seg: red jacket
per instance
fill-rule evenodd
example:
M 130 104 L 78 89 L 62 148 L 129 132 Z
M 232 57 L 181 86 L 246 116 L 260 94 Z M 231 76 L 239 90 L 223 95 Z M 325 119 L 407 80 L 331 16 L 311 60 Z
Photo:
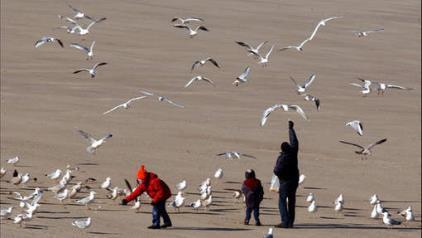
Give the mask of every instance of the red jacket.
M 126 201 L 129 202 L 133 200 L 140 195 L 145 192 L 151 197 L 153 205 L 159 202 L 164 201 L 171 197 L 171 193 L 170 189 L 165 182 L 160 179 L 159 179 L 157 175 L 151 172 L 149 172 L 146 179 L 139 185 L 137 187 L 134 191 L 125 198 Z

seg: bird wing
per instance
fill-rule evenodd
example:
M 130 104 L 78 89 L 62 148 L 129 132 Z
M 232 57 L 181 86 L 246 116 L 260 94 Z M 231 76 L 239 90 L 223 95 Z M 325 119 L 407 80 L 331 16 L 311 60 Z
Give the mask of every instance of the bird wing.
M 206 27 L 202 26 L 198 26 L 196 30 L 200 29 L 201 30 L 209 32 L 207 31 L 209 31 Z
M 234 41 L 241 46 L 248 48 L 249 50 L 252 49 L 250 45 L 246 43 L 238 41 Z
M 355 86 L 361 88 L 362 88 L 362 85 L 355 83 L 350 83 L 350 85 Z
M 388 88 L 398 89 L 407 90 L 411 90 L 412 88 L 403 87 L 398 85 L 388 84 L 385 86 Z
M 296 105 L 289 105 L 289 107 L 288 105 L 289 109 L 293 109 L 298 113 L 299 113 L 300 116 L 306 120 L 308 120 L 308 118 L 303 110 L 300 106 Z
M 293 83 L 294 83 L 296 87 L 299 87 L 300 86 L 292 76 L 288 77 L 290 78 Z
M 384 29 L 382 28 L 378 29 L 377 29 L 365 31 L 365 33 L 371 33 L 375 32 L 384 31 Z
M 173 105 L 181 108 L 184 108 L 184 106 L 180 104 L 178 104 L 172 101 L 167 98 L 164 98 L 164 100 Z
M 64 46 L 61 40 L 59 39 L 54 38 L 55 41 L 58 42 L 59 45 L 63 48 L 64 48 Z
M 108 133 L 110 134 L 108 134 L 99 140 L 103 141 L 107 139 L 112 137 L 112 134 Z
M 212 80 L 205 77 L 202 77 L 202 81 L 203 80 L 211 84 L 215 87 L 215 85 L 213 81 Z
M 334 17 L 327 18 L 322 21 L 328 22 L 329 21 L 330 21 L 334 19 L 343 18 L 341 17 L 334 16 Z
M 368 149 L 370 149 L 375 146 L 379 144 L 381 144 L 387 141 L 387 139 L 385 138 L 383 139 L 378 141 L 369 145 L 368 144 Z
M 256 157 L 251 155 L 240 153 L 241 156 L 254 159 L 258 159 Z
M 133 102 L 147 97 L 148 96 L 146 96 L 142 96 L 138 97 L 132 98 L 125 103 L 129 104 Z
M 304 86 L 306 88 L 315 80 L 316 76 L 317 75 L 313 74 L 305 81 Z
M 92 51 L 94 46 L 96 42 L 94 40 L 91 44 L 91 45 L 89 49 L 89 51 Z
M 196 65 L 200 64 L 200 61 L 198 60 L 194 62 L 191 68 L 191 71 L 193 71 L 196 66 Z
M 153 96 L 155 94 L 147 91 L 141 90 L 140 92 L 144 94 L 145 95 L 149 96 Z
M 35 46 L 35 48 L 37 48 L 46 43 L 46 41 L 43 37 L 42 39 L 36 41 Z
M 93 69 L 95 69 L 100 66 L 104 65 L 108 65 L 107 64 L 106 62 L 100 62 L 102 63 L 98 63 L 94 65 Z
M 186 22 L 195 21 L 205 21 L 201 18 L 195 17 L 189 17 L 183 20 Z
M 191 79 L 184 87 L 186 88 L 190 86 L 194 81 L 198 79 L 198 77 L 195 77 Z
M 320 21 L 315 28 L 314 29 L 314 30 L 309 38 L 306 39 L 311 40 L 312 40 L 316 34 L 321 25 Z
M 210 58 L 207 58 L 207 61 L 209 61 L 217 67 L 220 68 L 220 67 L 216 61 L 212 58 L 208 57 Z
M 174 27 L 180 28 L 184 28 L 190 30 L 190 27 L 186 25 L 180 24 L 178 25 L 174 25 Z
M 261 122 L 261 126 L 264 126 L 265 125 L 268 118 L 271 113 L 277 109 L 281 108 L 282 106 L 282 104 L 276 104 L 270 107 L 263 111 L 265 112 L 262 113 Z
M 238 78 L 239 80 L 239 78 L 242 79 L 246 79 L 248 76 L 250 72 L 250 68 L 248 65 L 246 68 Z
M 315 104 L 317 108 L 318 111 L 320 107 L 320 99 L 318 98 L 315 99 Z
M 85 71 L 89 72 L 89 69 L 81 69 L 74 71 L 73 74 L 79 73 L 80 72 Z
M 69 4 L 68 3 L 69 8 L 71 8 L 74 12 L 79 13 L 77 12 L 81 12 L 81 11 L 75 8 Z
M 85 51 L 87 54 L 90 50 L 86 47 L 77 43 L 71 43 L 70 46 L 71 47 L 84 51 Z
M 279 51 L 283 51 L 288 49 L 295 48 L 294 46 L 288 46 L 286 47 L 280 48 Z
M 257 52 L 258 50 L 259 52 L 259 50 L 262 46 L 268 42 L 269 41 L 265 41 L 261 43 L 256 47 Z
M 300 45 L 297 47 L 302 48 L 304 45 L 305 44 L 309 41 L 311 40 L 308 38 L 306 39 L 302 42 L 301 41 Z M 292 48 L 292 47 L 291 46 L 291 48 Z
M 79 134 L 89 141 L 91 143 L 95 142 L 96 140 L 88 133 L 82 130 L 78 129 L 77 132 L 78 130 Z
M 274 46 L 273 44 L 272 46 L 268 52 L 267 53 L 265 57 L 266 58 L 268 59 L 269 55 L 272 53 Z
M 361 146 L 357 144 L 349 142 L 343 141 L 338 141 L 341 143 L 355 146 L 363 150 L 364 150 L 364 147 Z
M 123 104 L 119 104 L 121 105 L 116 106 L 109 110 L 103 113 L 103 115 L 107 114 L 117 109 L 118 109 L 118 108 L 123 106 Z

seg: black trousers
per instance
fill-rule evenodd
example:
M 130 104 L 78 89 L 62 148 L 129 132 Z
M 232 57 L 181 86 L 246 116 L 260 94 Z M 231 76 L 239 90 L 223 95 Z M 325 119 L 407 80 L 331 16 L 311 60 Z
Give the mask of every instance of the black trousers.
M 298 184 L 295 180 L 295 182 L 280 182 L 279 195 L 279 209 L 281 218 L 281 222 L 283 225 L 292 227 L 294 225 L 295 217 L 296 194 Z

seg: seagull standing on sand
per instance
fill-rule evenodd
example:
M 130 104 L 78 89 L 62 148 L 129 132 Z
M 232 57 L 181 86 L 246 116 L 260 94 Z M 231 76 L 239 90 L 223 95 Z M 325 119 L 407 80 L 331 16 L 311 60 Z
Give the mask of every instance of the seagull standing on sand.
M 74 220 L 72 223 L 73 226 L 75 226 L 80 229 L 84 229 L 88 228 L 91 224 L 91 217 L 86 218 L 77 220 Z
M 306 199 L 306 202 L 310 203 L 314 201 L 315 199 L 315 197 L 313 193 L 309 193 Z
M 195 210 L 198 210 L 201 206 L 201 200 L 199 199 L 194 202 L 189 205 Z
M 214 177 L 217 179 L 221 179 L 223 176 L 224 175 L 223 170 L 224 169 L 220 168 L 215 172 Z
M 86 151 L 92 154 L 94 154 L 99 147 L 106 142 L 106 140 L 112 137 L 112 134 L 108 134 L 102 138 L 98 140 L 92 137 L 90 134 L 79 129 L 78 130 L 79 134 L 85 138 L 89 143 L 90 144 L 86 149 Z
M 185 199 L 187 198 L 183 197 L 183 193 L 180 191 L 179 191 L 176 196 L 173 202 L 170 203 L 169 206 L 175 208 L 179 213 L 180 207 L 182 207 L 185 203 Z
M 348 123 L 347 121 L 346 126 L 350 126 L 353 129 L 361 136 L 363 135 L 363 128 L 362 123 L 358 120 L 354 120 L 349 122 Z
M 189 35 L 191 39 L 192 38 L 198 34 L 199 30 L 206 31 L 208 32 L 209 30 L 205 27 L 201 25 L 202 26 L 198 26 L 194 29 L 193 30 L 190 26 L 184 25 L 174 25 L 174 27 L 180 28 L 184 28 L 188 30 L 189 31 Z
M 187 83 L 186 83 L 184 87 L 186 88 L 190 86 L 193 82 L 198 81 L 204 81 L 214 86 L 215 88 L 215 85 L 213 81 L 208 78 L 204 77 L 200 75 L 194 77 Z
M 169 99 L 165 96 L 157 95 L 158 99 L 158 101 L 162 102 L 166 102 L 171 104 L 177 107 L 184 108 L 184 106 L 180 104 L 176 103 Z M 155 95 L 154 93 L 146 91 L 141 90 L 141 94 L 142 93 L 147 96 L 151 96 Z
M 35 44 L 35 48 L 37 48 L 49 42 L 56 42 L 63 48 L 64 46 L 61 40 L 56 38 L 47 36 L 43 36 L 41 39 L 37 40 Z
M 387 212 L 383 212 L 383 223 L 388 226 L 390 227 L 394 225 L 400 225 L 401 223 L 400 221 L 392 219 L 389 213 Z
M 90 192 L 88 196 L 78 200 L 76 200 L 76 204 L 77 202 L 78 204 L 87 206 L 89 210 L 88 204 L 92 203 L 95 199 L 95 195 L 97 193 L 94 191 L 90 191 Z
M 87 54 L 87 60 L 92 59 L 94 55 L 93 48 L 95 44 L 95 41 L 93 41 L 90 46 L 89 48 L 85 46 L 81 45 L 77 43 L 74 43 L 70 44 L 70 48 L 71 47 L 81 50 Z
M 307 210 L 308 210 L 309 213 L 316 213 L 318 209 L 317 204 L 316 206 L 316 202 L 317 201 L 313 200 L 310 205 L 309 205 Z
M 263 236 L 263 238 L 273 238 L 273 228 L 269 228 L 268 233 Z
M 62 170 L 60 169 L 59 169 L 55 170 L 55 171 L 45 175 L 46 176 L 50 179 L 54 180 L 58 179 L 61 175 L 62 174 Z
M 365 147 L 362 146 L 354 143 L 343 141 L 338 141 L 345 144 L 352 145 L 356 147 L 360 148 L 360 150 L 354 152 L 357 154 L 363 155 L 366 158 L 367 155 L 371 155 L 371 149 L 375 146 L 383 143 L 387 141 L 387 139 L 385 138 L 381 140 L 380 140 Z
M 0 170 L 0 178 L 4 176 L 6 174 L 7 170 L 6 169 L 2 167 Z
M 298 94 L 302 94 L 306 92 L 306 90 L 312 83 L 315 80 L 316 76 L 315 74 L 311 74 L 307 80 L 302 84 L 298 84 L 294 78 L 290 76 L 291 81 L 295 84 L 297 88 L 297 92 Z
M 101 188 L 104 189 L 108 189 L 111 185 L 111 178 L 109 177 L 107 177 L 105 181 L 101 184 Z
M 306 176 L 307 175 L 301 174 L 299 177 L 299 182 L 298 183 L 299 185 L 303 184 L 304 180 L 305 182 Z
M 199 64 L 199 66 L 203 66 L 205 63 L 210 62 L 215 66 L 218 68 L 220 68 L 220 66 L 218 64 L 213 58 L 209 57 L 208 58 L 200 60 L 195 61 L 192 66 L 191 69 L 192 72 Z
M 412 208 L 410 205 L 408 208 L 398 213 L 402 216 L 406 218 L 405 219 L 407 222 L 412 221 L 416 220 L 415 219 L 414 212 L 413 214 Z
M 249 75 L 250 71 L 250 67 L 248 66 L 247 66 L 244 71 L 243 71 L 241 75 L 239 75 L 233 83 L 233 85 L 238 86 L 240 82 L 241 83 L 245 83 L 247 82 L 247 78 Z
M 263 126 L 265 125 L 268 118 L 272 112 L 279 109 L 283 109 L 283 111 L 288 111 L 291 109 L 296 111 L 300 116 L 306 120 L 308 120 L 307 116 L 306 115 L 301 107 L 297 105 L 280 104 L 276 104 L 268 108 L 262 113 L 261 122 L 261 126 Z
M 245 47 L 249 54 L 250 55 L 255 55 L 255 56 L 259 55 L 259 51 L 262 46 L 268 42 L 269 41 L 265 41 L 261 43 L 255 48 L 252 46 L 246 43 L 238 41 L 234 41 L 238 44 L 243 47 Z
M 378 29 L 363 31 L 353 31 L 354 34 L 359 37 L 364 37 L 371 33 L 384 31 L 384 29 L 382 28 Z
M 105 115 L 119 108 L 127 109 L 131 106 L 129 105 L 135 101 L 145 98 L 147 96 L 141 96 L 139 97 L 132 98 L 125 102 L 116 106 L 109 110 L 103 113 L 103 115 Z

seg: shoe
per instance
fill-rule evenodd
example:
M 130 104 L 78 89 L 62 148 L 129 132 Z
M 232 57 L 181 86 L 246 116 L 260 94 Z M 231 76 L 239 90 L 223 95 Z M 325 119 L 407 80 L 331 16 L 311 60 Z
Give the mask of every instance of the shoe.
M 170 223 L 166 224 L 164 224 L 160 227 L 163 228 L 172 227 L 172 224 Z
M 274 227 L 281 228 L 288 228 L 288 225 L 281 223 L 277 225 Z
M 158 225 L 152 225 L 150 226 L 146 227 L 149 229 L 160 229 L 160 226 Z
M 244 220 L 244 225 L 249 225 L 249 221 L 248 220 Z
M 288 226 L 288 228 L 294 228 L 293 222 L 292 224 L 291 222 Z
M 261 226 L 262 225 L 260 221 L 258 221 L 254 224 L 257 226 Z

